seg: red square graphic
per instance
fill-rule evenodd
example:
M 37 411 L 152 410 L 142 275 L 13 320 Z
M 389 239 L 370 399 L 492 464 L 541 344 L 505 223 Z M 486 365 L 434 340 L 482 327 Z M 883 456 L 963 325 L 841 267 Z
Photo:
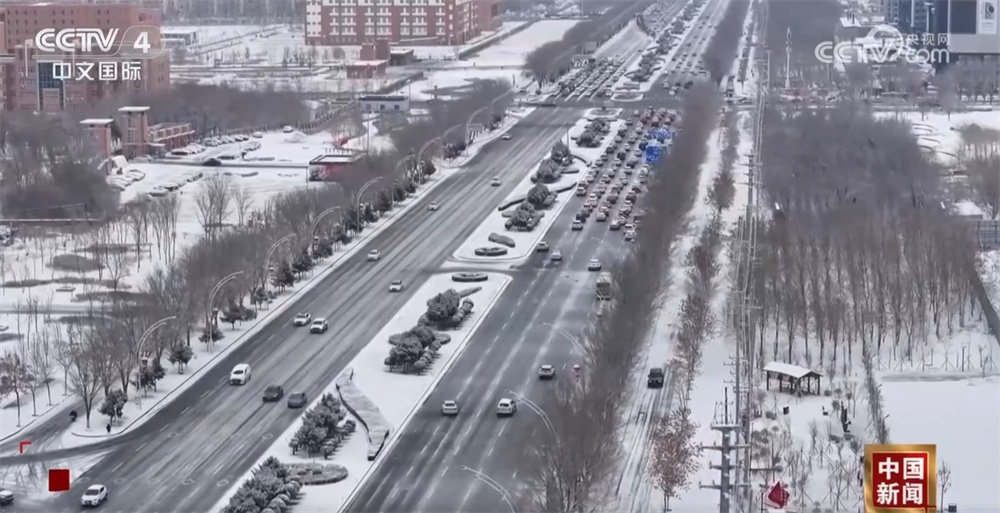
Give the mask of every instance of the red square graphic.
M 49 492 L 62 492 L 70 490 L 70 469 L 65 469 L 55 468 L 48 471 L 48 486 Z

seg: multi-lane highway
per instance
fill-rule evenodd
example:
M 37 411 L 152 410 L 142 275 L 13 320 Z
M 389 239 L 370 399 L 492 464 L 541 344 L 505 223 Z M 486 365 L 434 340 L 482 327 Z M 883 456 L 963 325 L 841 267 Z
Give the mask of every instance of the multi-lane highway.
M 652 96 L 661 96 L 665 90 L 663 84 L 673 87 L 684 84 L 689 81 L 709 79 L 707 75 L 698 73 L 699 65 L 715 32 L 718 23 L 724 14 L 729 3 L 729 0 L 708 0 L 700 16 L 692 22 L 696 24 L 679 43 L 680 47 L 666 65 L 669 71 L 661 75 L 661 79 L 651 90 Z
M 361 489 L 347 511 L 368 513 L 391 511 L 425 512 L 458 511 L 501 511 L 504 507 L 500 498 L 490 488 L 477 484 L 465 467 L 481 470 L 508 487 L 515 483 L 522 456 L 546 432 L 542 422 L 524 403 L 513 418 L 499 419 L 494 412 L 498 400 L 504 397 L 516 398 L 508 390 L 542 403 L 545 390 L 556 383 L 538 380 L 538 366 L 548 363 L 557 366 L 557 380 L 573 379 L 572 364 L 580 359 L 572 341 L 547 324 L 575 331 L 586 325 L 595 308 L 595 274 L 586 270 L 590 258 L 599 258 L 607 265 L 615 256 L 610 245 L 611 238 L 621 239 L 621 232 L 609 232 L 607 224 L 588 222 L 584 231 L 569 231 L 570 220 L 583 200 L 574 198 L 559 216 L 546 238 L 553 249 L 562 249 L 565 261 L 554 265 L 538 254 L 514 274 L 515 278 L 460 357 L 401 434 L 388 458 Z M 456 399 L 463 410 L 457 418 L 443 418 L 439 410 L 442 400 Z
M 45 501 L 21 500 L 17 511 L 61 512 L 79 509 L 79 494 L 90 484 L 101 483 L 109 486 L 111 498 L 103 510 L 115 512 L 207 512 L 251 466 L 300 413 L 260 401 L 260 392 L 268 384 L 282 384 L 286 390 L 304 390 L 314 398 L 407 300 L 412 293 L 388 294 L 387 283 L 396 278 L 405 280 L 412 292 L 441 264 L 522 178 L 524 171 L 535 165 L 564 131 L 551 127 L 570 124 L 581 114 L 567 109 L 559 111 L 542 110 L 529 116 L 525 125 L 512 128 L 513 140 L 493 142 L 464 169 L 421 199 L 422 203 L 370 240 L 368 248 L 382 248 L 383 256 L 379 262 L 366 262 L 364 251 L 352 257 L 288 311 L 243 344 L 176 399 L 135 431 L 97 446 L 0 459 L 5 466 L 32 461 L 50 461 L 110 446 L 112 450 L 95 466 L 76 478 L 73 491 Z M 291 328 L 291 318 L 300 310 L 330 319 L 330 328 L 326 335 L 310 335 L 304 330 Z M 249 362 L 255 371 L 249 387 L 229 387 L 228 374 L 234 364 Z M 432 212 L 422 207 L 427 202 L 440 201 L 440 210 Z M 489 187 L 492 176 L 506 177 L 501 187 Z

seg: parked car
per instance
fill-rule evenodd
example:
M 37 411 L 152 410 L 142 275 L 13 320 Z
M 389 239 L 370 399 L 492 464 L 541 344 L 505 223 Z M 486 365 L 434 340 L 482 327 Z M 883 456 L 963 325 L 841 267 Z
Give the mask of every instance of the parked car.
M 4 489 L 0 489 L 0 505 L 11 505 L 14 501 L 14 495 L 11 491 Z
M 282 387 L 275 385 L 271 385 L 264 389 L 262 400 L 265 402 L 274 402 L 280 400 L 284 395 L 284 391 Z
M 293 409 L 297 409 L 305 407 L 308 403 L 307 395 L 303 392 L 297 392 L 289 395 L 287 402 L 287 407 Z
M 328 329 L 328 323 L 326 319 L 320 318 L 315 320 L 314 320 L 310 327 L 310 334 L 325 333 Z

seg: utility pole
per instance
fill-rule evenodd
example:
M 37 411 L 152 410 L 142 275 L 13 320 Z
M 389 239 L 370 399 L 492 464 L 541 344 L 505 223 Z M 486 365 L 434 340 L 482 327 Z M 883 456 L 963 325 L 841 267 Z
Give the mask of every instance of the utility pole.
M 749 487 L 749 483 L 734 483 L 732 471 L 736 468 L 731 463 L 735 451 L 742 449 L 743 445 L 733 443 L 733 432 L 739 430 L 740 426 L 736 424 L 712 424 L 711 429 L 721 433 L 721 445 L 701 445 L 700 450 L 712 450 L 719 451 L 721 455 L 720 464 L 709 464 L 711 469 L 720 471 L 720 483 L 699 484 L 699 488 L 720 490 L 719 506 L 719 513 L 731 513 L 731 500 L 734 489 L 738 493 L 741 488 Z

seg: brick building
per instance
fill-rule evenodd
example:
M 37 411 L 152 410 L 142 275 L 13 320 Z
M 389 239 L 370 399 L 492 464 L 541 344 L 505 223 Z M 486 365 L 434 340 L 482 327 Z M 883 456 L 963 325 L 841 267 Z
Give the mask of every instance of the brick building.
M 313 45 L 358 45 L 378 39 L 384 39 L 394 44 L 415 45 L 461 45 L 478 36 L 484 31 L 500 27 L 500 0 L 306 0 L 306 43 Z
M 144 26 L 161 27 L 158 12 L 127 4 L 36 3 L 32 4 L 0 4 L 0 74 L 4 109 L 50 112 L 91 104 L 116 95 L 153 92 L 168 89 L 170 85 L 169 54 L 158 51 L 163 47 L 157 30 L 145 30 L 151 50 L 148 54 L 134 53 L 134 37 L 139 31 L 128 31 L 130 27 Z M 85 56 L 41 53 L 34 46 L 35 35 L 43 28 L 57 29 L 84 28 L 119 29 L 112 50 L 114 57 L 92 53 Z M 91 64 L 90 79 L 80 77 L 77 66 Z M 115 71 L 100 78 L 98 70 L 105 62 Z M 71 70 L 73 76 L 66 78 L 66 70 Z

